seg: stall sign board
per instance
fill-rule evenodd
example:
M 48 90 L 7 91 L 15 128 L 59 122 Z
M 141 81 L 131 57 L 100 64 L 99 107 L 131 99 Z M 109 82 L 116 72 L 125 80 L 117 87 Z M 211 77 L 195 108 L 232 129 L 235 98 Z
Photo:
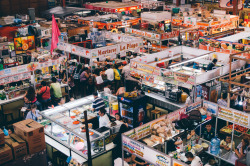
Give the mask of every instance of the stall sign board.
M 165 154 L 147 146 L 142 143 L 141 143 L 126 136 L 122 135 L 122 145 L 124 150 L 146 161 L 154 165 L 161 166 L 171 166 L 171 158 Z
M 147 123 L 143 125 L 138 127 L 135 129 L 137 136 L 137 140 L 141 139 L 151 134 L 150 129 L 150 125 L 151 127 L 150 123 Z
M 143 71 L 148 73 L 153 74 L 153 73 L 155 69 L 155 67 L 141 63 L 134 61 L 132 62 L 130 67 L 135 69 Z
M 249 127 L 249 115 L 246 113 L 239 111 L 233 109 L 220 106 L 219 105 L 218 112 L 218 117 L 221 117 L 222 119 L 230 121 L 238 124 L 244 126 Z
M 207 108 L 207 111 L 215 115 L 217 114 L 218 109 L 218 105 L 215 103 L 205 100 L 203 100 L 203 107 Z
M 233 1 L 229 0 L 220 0 L 219 5 L 222 9 L 223 8 L 233 9 Z M 243 8 L 243 0 L 236 1 L 238 2 L 238 10 L 242 10 Z
M 191 112 L 189 111 L 194 110 L 200 107 L 201 107 L 201 101 L 199 101 L 194 103 L 193 103 L 187 106 L 186 111 L 187 112 Z
M 172 159 L 172 165 L 175 166 L 188 166 L 188 164 L 185 164 L 185 163 L 175 159 Z
M 160 36 L 161 38 L 160 34 L 153 33 L 144 31 L 131 28 L 125 28 L 125 32 L 128 33 L 134 34 L 140 36 L 147 38 L 152 39 L 160 40 Z
M 234 110 L 233 115 L 234 122 L 235 122 L 241 125 L 249 127 L 249 123 L 250 125 L 249 120 L 250 122 L 249 114 L 245 113 L 240 111 Z
M 186 107 L 185 107 L 183 108 L 182 108 L 176 111 L 172 112 L 168 114 L 167 115 L 167 119 L 171 121 L 180 120 L 180 115 L 182 114 L 186 114 Z
M 174 80 L 178 82 L 181 82 L 186 83 L 191 85 L 195 85 L 195 76 L 192 76 L 177 72 L 174 72 Z
M 161 34 L 161 40 L 170 39 L 171 38 L 178 37 L 180 32 L 181 31 L 171 31 L 173 32 L 169 32 Z

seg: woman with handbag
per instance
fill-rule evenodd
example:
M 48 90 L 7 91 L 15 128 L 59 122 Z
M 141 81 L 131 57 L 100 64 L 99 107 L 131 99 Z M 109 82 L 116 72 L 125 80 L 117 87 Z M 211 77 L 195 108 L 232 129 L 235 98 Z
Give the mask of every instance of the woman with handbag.
M 38 90 L 37 93 L 38 98 L 42 105 L 42 108 L 43 110 L 48 108 L 49 104 L 51 100 L 50 89 L 50 87 L 48 87 L 46 82 L 44 81 L 41 82 L 42 87 L 39 92 Z

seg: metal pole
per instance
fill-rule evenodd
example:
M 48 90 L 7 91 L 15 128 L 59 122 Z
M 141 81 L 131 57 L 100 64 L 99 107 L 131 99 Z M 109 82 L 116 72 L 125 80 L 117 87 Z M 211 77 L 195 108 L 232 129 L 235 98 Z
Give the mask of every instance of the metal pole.
M 122 166 L 124 166 L 124 156 L 123 143 L 121 144 L 122 148 L 121 146 L 122 152 Z M 122 135 L 121 138 L 121 143 L 123 139 L 122 140 Z
M 89 135 L 88 122 L 87 116 L 87 112 L 85 109 L 84 114 L 85 124 L 86 132 L 87 144 L 88 158 L 88 166 L 92 166 L 92 162 L 91 147 Z
M 234 131 L 235 123 L 233 123 L 232 135 L 231 144 L 231 150 L 232 152 L 233 144 L 233 139 Z

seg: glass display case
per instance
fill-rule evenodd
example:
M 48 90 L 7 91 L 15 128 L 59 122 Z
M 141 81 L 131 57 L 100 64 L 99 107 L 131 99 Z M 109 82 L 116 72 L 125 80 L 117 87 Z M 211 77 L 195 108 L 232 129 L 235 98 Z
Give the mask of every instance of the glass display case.
M 99 95 L 104 100 L 107 111 L 107 112 L 110 116 L 115 117 L 115 114 L 118 113 L 119 113 L 118 102 L 117 96 L 111 95 L 113 94 L 108 94 L 104 92 L 100 92 Z
M 149 81 L 142 79 L 142 89 L 147 92 L 151 92 L 161 96 L 165 96 L 166 84 L 164 81 L 156 80 L 156 79 L 152 81 Z
M 91 105 L 94 99 L 92 96 L 89 96 L 78 100 L 72 101 L 61 106 L 57 106 L 57 107 L 46 110 L 40 113 L 43 117 L 40 123 L 45 126 L 45 134 L 81 156 L 87 160 L 87 146 L 86 131 L 83 126 L 82 121 L 84 121 L 84 116 L 83 112 L 87 109 L 88 119 L 95 118 L 97 115 L 97 113 L 93 113 L 89 110 L 91 110 Z M 91 147 L 91 154 L 93 157 L 105 151 L 105 143 L 99 143 L 104 141 L 104 135 L 92 129 L 92 125 L 89 125 L 90 128 L 89 131 Z

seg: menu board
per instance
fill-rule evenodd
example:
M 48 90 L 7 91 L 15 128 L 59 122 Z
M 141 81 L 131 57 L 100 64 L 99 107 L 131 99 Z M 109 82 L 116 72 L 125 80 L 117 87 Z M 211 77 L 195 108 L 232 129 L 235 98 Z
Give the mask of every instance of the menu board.
M 139 142 L 127 137 L 127 136 L 122 135 L 122 145 L 124 150 L 146 161 L 154 165 L 161 166 L 170 166 L 171 164 L 171 158 L 165 154 L 156 150 L 152 148 L 148 147 L 142 143 Z
M 220 117 L 226 120 L 228 120 L 232 122 L 234 122 L 240 125 L 247 126 L 249 126 L 250 123 L 249 122 L 250 118 L 249 120 L 249 115 L 246 113 L 239 111 L 228 108 L 227 108 L 220 106 L 219 105 L 218 112 L 218 117 Z

